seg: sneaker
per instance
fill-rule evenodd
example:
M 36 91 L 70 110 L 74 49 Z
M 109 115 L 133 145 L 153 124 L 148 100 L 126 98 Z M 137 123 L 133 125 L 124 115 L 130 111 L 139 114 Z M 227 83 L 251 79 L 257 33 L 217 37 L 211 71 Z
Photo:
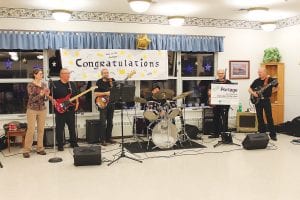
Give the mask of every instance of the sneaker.
M 107 141 L 107 143 L 114 144 L 117 142 L 111 139 Z
M 73 148 L 78 147 L 80 146 L 76 143 L 74 143 L 70 145 L 72 149 Z
M 64 151 L 64 147 L 62 146 L 58 146 L 58 151 Z
M 274 136 L 270 136 L 270 139 L 274 141 L 277 141 L 277 136 L 276 135 Z
M 30 156 L 30 154 L 28 153 L 23 153 L 23 157 L 25 158 L 29 158 Z
M 100 143 L 102 147 L 103 146 L 107 146 L 107 143 L 104 141 Z
M 42 155 L 46 155 L 46 153 L 43 149 L 42 151 L 37 152 L 37 154 Z
M 209 138 L 219 138 L 219 135 L 215 134 L 213 134 L 208 137 Z

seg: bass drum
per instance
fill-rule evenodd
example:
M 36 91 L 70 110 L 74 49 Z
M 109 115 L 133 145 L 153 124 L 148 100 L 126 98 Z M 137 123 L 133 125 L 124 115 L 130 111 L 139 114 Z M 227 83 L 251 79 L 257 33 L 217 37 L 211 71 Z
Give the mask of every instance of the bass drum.
M 177 129 L 176 127 L 171 121 L 167 120 L 163 120 L 160 122 L 153 128 L 152 133 L 152 140 L 155 145 L 161 149 L 167 149 L 173 147 L 176 143 L 178 138 Z

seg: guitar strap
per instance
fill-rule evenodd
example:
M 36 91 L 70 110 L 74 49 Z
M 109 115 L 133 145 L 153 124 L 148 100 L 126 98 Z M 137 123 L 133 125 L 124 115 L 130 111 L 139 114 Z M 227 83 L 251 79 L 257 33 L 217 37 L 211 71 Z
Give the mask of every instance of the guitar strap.
M 263 87 L 264 85 L 265 87 L 268 83 L 269 77 L 267 77 L 264 81 Z
M 68 88 L 70 92 L 71 95 L 72 93 L 72 88 L 69 80 L 68 84 L 69 88 Z

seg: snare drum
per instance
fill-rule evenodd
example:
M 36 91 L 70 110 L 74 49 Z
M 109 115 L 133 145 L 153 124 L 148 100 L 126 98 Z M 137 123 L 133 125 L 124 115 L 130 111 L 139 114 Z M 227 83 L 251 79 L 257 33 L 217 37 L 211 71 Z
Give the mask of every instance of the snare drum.
M 180 114 L 180 110 L 177 108 L 177 104 L 176 101 L 168 101 L 164 104 L 163 108 L 167 113 L 169 115 L 167 115 L 169 119 L 173 119 Z
M 161 109 L 160 108 L 160 103 L 159 103 L 155 101 L 148 101 L 146 105 L 145 106 L 144 114 L 143 114 L 145 118 L 149 120 L 150 121 L 154 121 L 158 119 L 159 117 L 159 113 Z

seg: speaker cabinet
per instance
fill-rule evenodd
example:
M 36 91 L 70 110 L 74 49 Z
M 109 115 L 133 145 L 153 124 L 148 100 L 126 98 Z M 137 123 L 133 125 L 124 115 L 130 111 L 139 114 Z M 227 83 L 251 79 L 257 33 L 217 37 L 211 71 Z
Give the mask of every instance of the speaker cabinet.
M 104 133 L 105 129 L 101 126 L 100 121 L 100 120 L 86 120 L 86 140 L 89 144 L 98 143 L 103 140 L 104 136 Z
M 265 149 L 267 147 L 269 140 L 269 138 L 267 134 L 263 133 L 258 133 L 256 134 L 248 134 L 245 138 L 242 143 L 243 147 L 248 150 L 259 149 Z
M 257 120 L 256 113 L 246 112 L 237 112 L 236 120 L 237 128 L 237 132 L 245 132 L 243 133 L 250 132 L 257 132 L 258 128 L 258 124 Z
M 44 130 L 44 134 L 43 143 L 44 147 L 49 147 L 49 148 L 51 147 L 52 148 L 54 144 L 54 139 L 53 128 L 45 128 Z M 65 132 L 64 130 L 63 135 L 63 144 L 65 144 L 66 143 Z

